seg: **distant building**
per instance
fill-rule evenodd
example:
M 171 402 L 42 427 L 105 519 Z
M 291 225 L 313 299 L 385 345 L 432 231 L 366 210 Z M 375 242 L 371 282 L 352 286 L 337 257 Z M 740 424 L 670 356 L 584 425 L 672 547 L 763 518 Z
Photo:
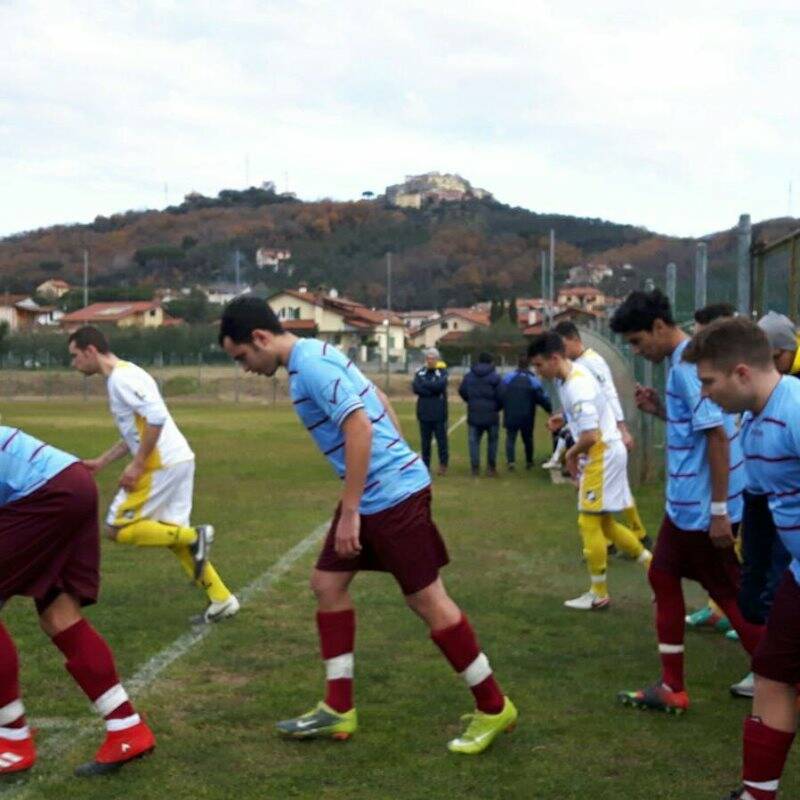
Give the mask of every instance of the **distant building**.
M 575 307 L 590 311 L 599 310 L 605 307 L 606 303 L 606 297 L 604 293 L 595 287 L 579 286 L 576 287 L 566 286 L 559 289 L 557 302 L 559 306 L 566 307 Z
M 594 264 L 590 262 L 589 263 L 576 266 L 569 269 L 569 277 L 567 283 L 570 285 L 599 285 L 604 279 L 613 277 L 615 271 L 606 264 Z
M 270 268 L 277 274 L 283 267 L 290 276 L 294 269 L 292 265 L 288 263 L 291 259 L 291 251 L 287 249 L 281 249 L 261 247 L 256 252 L 256 265 L 260 268 Z
M 11 294 L 7 293 L 0 296 L 0 322 L 7 322 L 9 331 L 15 332 L 32 328 L 36 325 L 38 316 L 42 309 L 29 295 Z
M 441 315 L 436 310 L 414 310 L 405 312 L 398 312 L 397 314 L 403 321 L 405 326 L 409 333 L 418 329 L 423 325 L 434 320 L 439 319 Z
M 490 324 L 488 312 L 466 308 L 444 309 L 440 317 L 425 324 L 408 335 L 409 342 L 413 347 L 424 349 L 437 346 L 446 336 L 449 343 L 456 341 L 478 327 L 488 327 Z
M 154 301 L 117 301 L 95 303 L 71 313 L 64 315 L 60 323 L 62 327 L 69 331 L 74 330 L 84 325 L 112 325 L 118 327 L 135 327 L 150 328 L 161 327 L 169 318 L 164 313 L 159 303 Z
M 467 180 L 456 174 L 441 174 L 438 171 L 407 177 L 403 183 L 386 187 L 386 201 L 389 206 L 419 209 L 426 205 L 444 202 L 459 202 L 464 200 L 491 199 L 493 195 L 486 190 L 474 187 Z
M 209 303 L 225 305 L 240 295 L 250 294 L 253 288 L 248 285 L 238 285 L 231 283 L 219 283 L 205 287 L 197 287 L 206 294 Z
M 280 291 L 266 300 L 287 330 L 303 335 L 314 335 L 337 346 L 351 358 L 364 361 L 376 356 L 385 362 L 387 355 L 391 361 L 406 361 L 405 328 L 402 320 L 397 314 L 379 309 L 371 309 L 359 303 L 340 296 L 333 289 L 326 293 L 312 291 L 304 286 L 297 289 Z
M 67 282 L 59 278 L 50 278 L 45 281 L 36 287 L 35 293 L 47 297 L 58 299 L 70 291 L 71 287 Z

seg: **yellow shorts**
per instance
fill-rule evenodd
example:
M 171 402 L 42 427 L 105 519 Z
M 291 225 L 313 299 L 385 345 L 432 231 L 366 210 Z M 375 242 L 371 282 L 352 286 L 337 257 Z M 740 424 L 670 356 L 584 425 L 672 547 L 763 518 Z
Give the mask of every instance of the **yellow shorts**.
M 578 511 L 585 513 L 611 513 L 618 512 L 633 505 L 633 499 L 629 484 L 627 472 L 627 451 L 621 440 L 605 443 L 599 442 L 590 449 L 582 463 L 579 479 Z

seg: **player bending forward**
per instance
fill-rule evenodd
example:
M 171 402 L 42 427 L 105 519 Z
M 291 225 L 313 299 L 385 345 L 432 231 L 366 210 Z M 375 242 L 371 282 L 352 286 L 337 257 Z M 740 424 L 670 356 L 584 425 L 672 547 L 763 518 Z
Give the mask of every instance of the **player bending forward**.
M 433 640 L 473 693 L 477 707 L 465 732 L 447 745 L 454 753 L 477 754 L 485 750 L 500 732 L 513 728 L 518 712 L 510 700 L 502 694 L 485 654 L 481 651 L 469 621 L 446 591 L 438 571 L 449 561 L 445 545 L 431 517 L 430 473 L 402 438 L 396 417 L 386 397 L 337 349 L 316 339 L 299 339 L 283 330 L 279 320 L 263 300 L 242 296 L 226 306 L 219 335 L 221 346 L 247 371 L 271 377 L 281 365 L 289 371 L 291 399 L 301 421 L 344 482 L 341 500 L 310 582 L 318 602 L 317 623 L 327 680 L 325 698 L 310 713 L 277 723 L 280 734 L 300 738 L 319 736 L 346 739 L 358 729 L 353 696 L 355 611 L 347 588 L 359 570 L 390 571 L 398 582 L 408 604 L 429 626 Z
M 704 394 L 730 413 L 744 412 L 741 431 L 749 482 L 757 491 L 769 497 L 769 507 L 776 529 L 793 558 L 776 592 L 767 623 L 766 633 L 755 652 L 752 661 L 755 683 L 752 715 L 745 720 L 743 731 L 743 786 L 729 795 L 730 800 L 775 800 L 782 771 L 796 732 L 798 687 L 800 681 L 800 515 L 800 383 L 794 378 L 780 375 L 775 367 L 768 338 L 759 327 L 744 318 L 715 321 L 697 335 L 686 351 L 685 359 L 696 364 Z M 766 534 L 756 529 L 747 533 L 754 536 Z
M 211 623 L 235 615 L 239 609 L 239 602 L 226 586 L 206 556 L 215 533 L 212 525 L 190 526 L 195 465 L 194 454 L 171 416 L 152 376 L 136 365 L 119 359 L 111 352 L 105 334 L 88 325 L 70 334 L 68 346 L 73 366 L 84 375 L 102 374 L 106 378 L 110 409 L 121 434 L 121 440 L 99 457 L 83 462 L 95 473 L 113 462 L 128 455 L 133 457 L 119 480 L 120 489 L 111 504 L 106 519 L 108 537 L 117 543 L 148 547 L 169 548 L 178 559 L 185 572 L 206 591 L 209 603 L 206 610 L 193 621 Z
M 18 429 L 0 426 L 0 609 L 5 601 L 16 595 L 31 597 L 35 602 L 41 628 L 64 655 L 66 668 L 106 723 L 107 734 L 93 761 L 76 768 L 75 775 L 86 777 L 111 773 L 127 762 L 151 752 L 156 744 L 152 733 L 133 708 L 117 674 L 112 652 L 103 637 L 81 616 L 81 607 L 96 602 L 99 588 L 99 541 L 97 488 L 88 470 L 77 458 L 48 445 Z M 20 695 L 18 655 L 13 640 L 0 621 L 0 776 L 29 770 L 36 762 L 36 749 Z

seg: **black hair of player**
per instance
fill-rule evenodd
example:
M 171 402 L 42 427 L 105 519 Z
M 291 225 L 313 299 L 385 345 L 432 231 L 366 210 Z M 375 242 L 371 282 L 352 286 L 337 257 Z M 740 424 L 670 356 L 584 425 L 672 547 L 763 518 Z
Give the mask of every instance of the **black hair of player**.
M 220 324 L 219 341 L 221 346 L 227 336 L 236 344 L 252 343 L 252 334 L 254 330 L 265 330 L 277 335 L 284 333 L 284 329 L 273 310 L 264 299 L 252 296 L 241 296 L 231 301 L 224 309 Z
M 84 351 L 90 346 L 94 346 L 98 353 L 103 354 L 108 354 L 110 350 L 108 339 L 102 331 L 93 326 L 84 326 L 71 333 L 68 339 L 68 343 L 74 343 L 79 350 Z
M 556 325 L 554 330 L 563 338 L 575 339 L 580 340 L 581 338 L 580 333 L 577 327 L 572 321 L 564 320 Z
M 528 348 L 528 357 L 531 358 L 538 356 L 549 356 L 555 354 L 565 355 L 566 351 L 564 342 L 560 335 L 554 331 L 549 331 L 537 335 L 530 344 Z
M 694 321 L 703 325 L 707 325 L 721 318 L 729 318 L 735 316 L 735 309 L 730 303 L 716 303 L 707 305 L 702 308 L 698 309 L 694 312 Z
M 648 292 L 639 290 L 631 292 L 613 314 L 610 323 L 611 330 L 620 334 L 652 331 L 656 320 L 660 320 L 670 327 L 674 327 L 675 323 L 669 300 L 659 289 L 654 289 Z
M 494 359 L 492 355 L 486 352 L 481 352 L 478 357 L 478 363 L 490 364 L 494 363 Z

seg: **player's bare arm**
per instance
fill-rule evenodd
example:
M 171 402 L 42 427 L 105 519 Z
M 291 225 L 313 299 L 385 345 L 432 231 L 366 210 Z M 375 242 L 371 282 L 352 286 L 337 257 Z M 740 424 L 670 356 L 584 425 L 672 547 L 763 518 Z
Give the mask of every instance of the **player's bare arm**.
M 399 419 L 389 400 L 388 396 L 376 386 L 375 391 L 398 433 L 402 436 L 402 429 L 400 425 Z
M 83 464 L 93 473 L 98 472 L 110 464 L 128 455 L 129 450 L 123 439 L 119 441 L 97 458 L 83 460 Z
M 712 496 L 712 513 L 709 534 L 714 545 L 721 548 L 733 546 L 734 540 L 730 519 L 727 514 L 714 514 L 714 504 L 727 505 L 729 476 L 729 445 L 727 435 L 722 426 L 709 429 L 706 433 L 708 449 L 708 459 L 710 467 Z
M 548 418 L 547 425 L 548 430 L 552 433 L 556 433 L 564 427 L 565 423 L 564 415 L 559 412 L 553 414 Z
M 565 462 L 573 478 L 577 480 L 578 474 L 578 461 L 580 456 L 587 453 L 601 438 L 601 434 L 599 428 L 582 432 L 580 436 L 573 446 L 567 452 L 565 458 Z
M 353 558 L 361 551 L 360 536 L 360 520 L 359 509 L 368 471 L 371 454 L 372 434 L 372 425 L 366 412 L 361 408 L 351 413 L 341 425 L 345 440 L 345 470 L 344 489 L 341 501 L 341 513 L 335 536 L 335 548 L 338 555 L 347 558 Z
M 629 430 L 625 421 L 619 421 L 617 424 L 618 429 L 622 437 L 622 441 L 624 445 L 629 452 L 633 450 L 635 442 L 633 437 Z
M 637 384 L 635 390 L 635 401 L 638 409 L 644 413 L 647 413 L 666 421 L 666 411 L 662 402 L 656 390 L 651 387 L 645 387 Z
M 122 473 L 119 482 L 119 486 L 128 491 L 132 491 L 144 472 L 146 461 L 153 451 L 156 445 L 163 426 L 158 426 L 147 424 L 138 450 L 134 458 Z

